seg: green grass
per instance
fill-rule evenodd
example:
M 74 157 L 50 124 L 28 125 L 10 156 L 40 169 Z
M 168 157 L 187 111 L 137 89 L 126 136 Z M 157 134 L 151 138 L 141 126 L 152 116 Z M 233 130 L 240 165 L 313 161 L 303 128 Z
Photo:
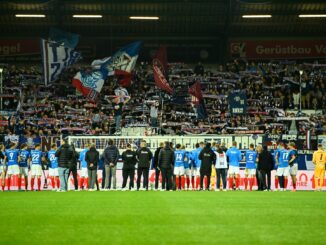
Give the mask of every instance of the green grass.
M 274 192 L 270 193 L 264 192 L 218 192 L 72 192 L 65 193 L 43 192 L 30 192 L 26 193 L 6 192 L 0 194 L 1 209 L 0 214 L 0 244 L 97 244 L 247 244 L 325 244 L 324 232 L 326 225 L 326 193 L 320 192 Z

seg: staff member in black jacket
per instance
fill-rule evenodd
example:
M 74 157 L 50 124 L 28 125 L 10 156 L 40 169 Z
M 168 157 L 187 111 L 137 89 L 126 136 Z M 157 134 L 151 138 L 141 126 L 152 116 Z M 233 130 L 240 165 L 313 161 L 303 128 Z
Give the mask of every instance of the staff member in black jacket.
M 149 172 L 150 162 L 153 156 L 153 155 L 149 148 L 146 147 L 146 141 L 143 141 L 142 140 L 140 149 L 138 149 L 137 154 L 138 161 L 137 178 L 137 190 L 148 190 L 148 184 Z M 141 176 L 143 176 L 143 188 L 140 189 L 140 186 Z
M 94 186 L 97 178 L 97 170 L 99 159 L 99 153 L 96 149 L 94 144 L 92 144 L 90 148 L 87 152 L 85 157 L 85 161 L 87 162 L 88 173 L 88 177 L 89 191 L 95 191 L 95 190 Z
M 168 190 L 172 190 L 172 178 L 174 166 L 175 157 L 174 152 L 170 147 L 170 143 L 165 141 L 165 145 L 163 149 L 161 149 L 159 154 L 158 161 L 158 168 L 161 170 L 162 174 L 162 191 Z
M 206 190 L 209 190 L 210 184 L 210 180 L 212 168 L 215 164 L 216 159 L 216 155 L 215 154 L 211 148 L 211 144 L 209 143 L 207 143 L 205 147 L 202 150 L 199 155 L 199 159 L 201 160 L 200 175 L 200 190 L 203 190 L 203 182 L 205 175 L 207 178 L 207 183 Z
M 111 176 L 113 179 L 113 188 L 115 191 L 116 187 L 116 167 L 119 157 L 119 152 L 118 148 L 114 145 L 113 146 L 113 141 L 111 138 L 108 143 L 108 145 L 104 151 L 103 156 L 104 160 L 105 172 L 105 189 L 108 190 L 111 188 Z
M 62 140 L 61 142 L 61 146 L 57 151 L 55 155 L 58 159 L 58 168 L 60 183 L 60 190 L 57 191 L 59 192 L 64 192 L 68 190 L 68 189 L 69 167 L 71 163 L 73 156 L 73 151 L 67 140 Z
M 261 186 L 260 190 L 266 190 L 266 188 L 269 192 L 271 189 L 271 171 L 272 171 L 274 167 L 274 163 L 272 154 L 267 150 L 267 146 L 265 144 L 263 147 L 259 146 L 257 147 L 258 155 L 258 165 L 257 167 L 259 179 L 259 186 Z M 267 178 L 267 185 L 266 182 L 266 176 Z
M 126 186 L 128 177 L 129 177 L 129 190 L 134 190 L 134 180 L 135 166 L 137 163 L 137 156 L 136 152 L 131 149 L 131 144 L 128 143 L 127 146 L 127 150 L 122 153 L 123 168 L 122 170 L 123 178 L 122 191 L 123 191 L 127 190 Z
M 77 169 L 77 161 L 79 157 L 79 154 L 77 153 L 73 144 L 71 144 L 71 147 L 73 151 L 73 155 L 71 163 L 69 167 L 69 172 L 68 176 L 70 176 L 71 172 L 72 174 L 74 182 L 75 191 L 78 191 L 78 186 Z
M 159 185 L 159 181 L 160 173 L 161 172 L 159 167 L 158 166 L 158 162 L 159 154 L 164 145 L 164 144 L 162 141 L 159 145 L 159 146 L 156 150 L 154 154 L 153 165 L 154 170 L 155 168 L 155 190 L 157 190 Z

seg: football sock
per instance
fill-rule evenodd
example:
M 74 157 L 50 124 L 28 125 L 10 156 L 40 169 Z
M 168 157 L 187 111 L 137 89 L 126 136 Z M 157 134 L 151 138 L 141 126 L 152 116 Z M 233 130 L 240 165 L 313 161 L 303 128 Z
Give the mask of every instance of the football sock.
M 185 177 L 183 176 L 181 176 L 181 188 L 184 189 L 185 187 Z
M 83 188 L 83 184 L 84 178 L 80 178 L 79 181 L 79 188 L 82 189 Z
M 55 177 L 56 185 L 57 188 L 60 188 L 60 182 L 59 177 Z
M 275 178 L 275 189 L 278 189 L 279 185 L 279 179 L 277 178 Z
M 249 180 L 250 186 L 250 191 L 252 191 L 253 184 L 254 182 L 254 178 L 250 178 Z
M 284 180 L 284 188 L 287 189 L 288 181 L 288 179 L 284 177 L 283 176 Z
M 244 179 L 245 186 L 245 190 L 247 190 L 248 182 L 248 178 L 246 176 Z
M 28 177 L 25 177 L 25 190 L 28 190 Z
M 39 176 L 37 179 L 38 187 L 39 192 L 41 189 L 41 179 Z
M 51 183 L 52 189 L 55 189 L 55 177 L 51 177 Z
M 233 187 L 233 178 L 231 177 L 228 178 L 229 185 L 229 189 L 232 189 Z
M 10 190 L 10 186 L 11 182 L 10 184 L 10 178 L 7 178 L 6 181 L 7 181 L 6 186 L 7 184 L 7 189 Z
M 192 188 L 195 188 L 195 178 L 193 175 L 191 178 L 191 182 Z
M 319 186 L 321 190 L 322 189 L 324 181 L 323 177 L 322 177 L 319 182 Z M 323 175 L 322 174 L 322 176 L 323 176 Z
M 293 183 L 293 188 L 295 191 L 296 187 L 296 183 Z
M 240 177 L 236 177 L 236 187 L 238 190 L 240 183 Z
M 179 176 L 176 176 L 176 188 L 178 191 L 179 187 Z
M 21 179 L 22 178 L 18 177 L 18 188 L 20 191 L 21 187 Z
M 196 188 L 197 190 L 200 185 L 200 178 L 198 175 L 196 178 Z
M 34 188 L 34 184 L 35 178 L 31 178 L 31 189 L 33 192 Z
M 190 179 L 187 175 L 186 180 L 187 187 L 189 190 L 190 186 Z

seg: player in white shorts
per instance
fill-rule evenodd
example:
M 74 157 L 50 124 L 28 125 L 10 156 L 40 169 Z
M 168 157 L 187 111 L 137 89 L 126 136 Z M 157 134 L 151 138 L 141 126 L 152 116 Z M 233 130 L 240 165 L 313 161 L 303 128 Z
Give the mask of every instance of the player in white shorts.
M 48 161 L 50 164 L 49 170 L 49 174 L 51 181 L 52 190 L 55 191 L 59 189 L 60 188 L 60 184 L 58 170 L 58 160 L 56 156 L 55 156 L 57 148 L 57 146 L 56 144 L 52 144 L 51 146 L 51 150 L 47 152 L 47 157 Z
M 25 191 L 29 190 L 28 189 L 28 167 L 30 160 L 30 154 L 28 150 L 26 149 L 28 148 L 27 144 L 23 144 L 22 143 L 20 153 L 19 151 L 20 160 L 19 164 L 20 172 L 18 180 L 18 190 L 21 190 L 21 186 L 22 178 L 24 178 L 25 186 Z
M 31 161 L 31 173 L 32 177 L 31 182 L 31 190 L 34 191 L 34 187 L 35 179 L 37 179 L 38 192 L 39 191 L 41 191 L 41 185 L 42 167 L 42 160 L 44 160 L 42 151 L 40 149 L 40 144 L 36 144 L 35 147 L 35 149 L 30 151 Z
M 240 182 L 240 173 L 239 164 L 242 159 L 242 155 L 240 150 L 237 147 L 237 142 L 234 141 L 232 144 L 232 147 L 226 151 L 226 155 L 228 158 L 229 162 L 229 168 L 228 173 L 229 177 L 228 180 L 229 184 L 229 188 L 230 190 L 233 189 L 233 181 L 235 178 L 236 189 L 239 190 Z
M 196 143 L 195 149 L 191 151 L 190 158 L 192 163 L 191 172 L 192 177 L 191 182 L 193 191 L 194 190 L 198 190 L 200 185 L 200 172 L 201 160 L 198 158 L 201 151 L 204 146 L 204 143 L 202 142 L 198 143 Z
M 288 179 L 290 167 L 289 168 L 289 163 L 288 158 L 289 152 L 285 147 L 283 142 L 280 143 L 280 148 L 278 151 L 278 159 L 276 159 L 276 163 L 278 166 L 276 174 L 277 174 L 279 180 L 280 190 L 281 191 L 283 191 L 287 189 Z
M 185 181 L 187 188 L 185 189 L 190 190 L 190 181 L 191 173 L 190 166 L 189 161 L 190 163 L 190 158 L 189 156 L 190 154 L 187 150 L 186 153 L 186 157 L 184 163 L 184 169 Z M 181 148 L 183 150 L 185 150 L 185 146 L 183 144 Z
M 174 170 L 174 174 L 176 178 L 176 190 L 183 190 L 185 185 L 185 181 L 184 176 L 185 173 L 184 162 L 188 160 L 186 156 L 186 154 L 185 150 L 182 150 L 180 144 L 176 144 L 176 149 L 174 153 L 175 155 Z M 180 183 L 180 179 L 181 177 L 181 181 Z
M 257 152 L 254 149 L 254 144 L 250 144 L 249 148 L 250 149 L 246 151 L 245 158 L 246 163 L 245 176 L 245 190 L 249 190 L 246 188 L 248 187 L 248 181 L 249 183 L 249 189 L 251 191 L 254 184 L 256 173 L 256 172 Z
M 88 150 L 89 152 L 89 144 L 85 144 L 85 149 L 82 150 L 79 155 L 79 159 L 81 168 L 81 173 L 80 177 L 79 186 L 80 190 L 84 190 L 83 189 L 87 190 L 88 188 L 88 174 L 87 163 L 85 159 L 85 157 Z
M 19 166 L 18 164 L 20 160 L 19 153 L 18 149 L 16 149 L 16 144 L 14 143 L 10 143 L 10 149 L 7 149 L 5 152 L 5 162 L 7 162 L 7 180 L 6 178 L 7 183 L 6 184 L 9 191 L 10 189 L 11 181 L 11 177 L 14 176 L 18 176 L 20 172 L 19 170 Z

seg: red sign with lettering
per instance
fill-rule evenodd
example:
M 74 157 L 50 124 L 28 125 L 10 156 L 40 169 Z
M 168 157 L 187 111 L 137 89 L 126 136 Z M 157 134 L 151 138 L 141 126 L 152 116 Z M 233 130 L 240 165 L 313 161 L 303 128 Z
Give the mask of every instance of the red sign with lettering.
M 326 40 L 230 40 L 230 52 L 231 58 L 259 59 L 287 59 L 310 58 L 326 58 Z
M 40 53 L 40 41 L 36 39 L 21 39 L 23 40 L 15 39 L 10 39 L 6 40 L 0 40 L 0 56 L 14 56 L 29 55 L 36 54 Z

